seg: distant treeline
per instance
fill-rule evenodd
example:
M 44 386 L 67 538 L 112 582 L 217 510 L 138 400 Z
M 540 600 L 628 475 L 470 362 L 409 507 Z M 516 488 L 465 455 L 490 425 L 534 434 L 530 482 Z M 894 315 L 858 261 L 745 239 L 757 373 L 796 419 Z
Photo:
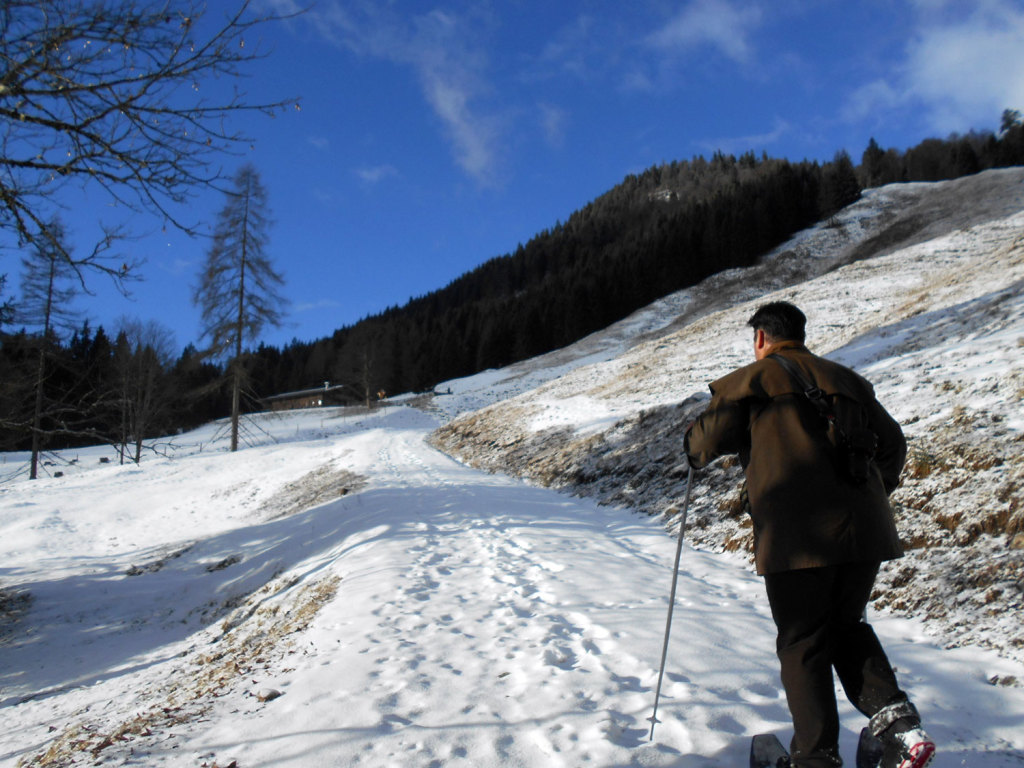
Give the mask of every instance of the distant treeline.
M 722 154 L 656 166 L 625 181 L 510 254 L 492 259 L 441 289 L 336 331 L 332 336 L 311 342 L 295 341 L 281 349 L 262 346 L 251 359 L 253 378 L 266 393 L 298 389 L 328 380 L 347 384 L 361 393 L 423 391 L 439 382 L 517 361 L 564 346 L 624 317 L 652 301 L 727 268 L 748 265 L 798 231 L 828 217 L 860 196 L 862 188 L 890 183 L 952 179 L 991 168 L 1024 164 L 1024 127 L 1017 121 L 998 137 L 989 132 L 926 140 L 906 151 L 882 150 L 872 138 L 856 169 L 845 152 L 829 163 L 793 162 L 748 154 L 737 157 Z
M 745 155 L 739 158 L 717 154 L 713 158 L 671 163 L 626 178 L 620 185 L 509 254 L 490 260 L 441 289 L 380 313 L 315 342 L 294 342 L 281 350 L 262 348 L 253 355 L 256 377 L 271 391 L 282 391 L 326 380 L 345 382 L 360 390 L 399 392 L 423 390 L 445 380 L 504 365 L 563 346 L 604 327 L 656 299 L 724 269 L 746 265 L 793 234 L 856 200 L 861 195 L 853 164 L 845 153 L 824 166 Z
M 191 344 L 176 361 L 159 339 L 121 332 L 112 340 L 101 326 L 94 331 L 86 321 L 63 343 L 52 333 L 48 339 L 21 331 L 0 335 L 0 450 L 27 450 L 30 444 L 40 347 L 46 357 L 46 371 L 41 393 L 43 445 L 49 449 L 108 443 L 117 448 L 125 461 L 139 458 L 140 440 L 195 427 L 224 415 L 231 404 L 220 367 L 202 358 Z
M 341 384 L 357 399 L 371 401 L 382 391 L 391 394 L 432 389 L 439 382 L 507 364 L 565 346 L 624 317 L 660 297 L 692 285 L 721 270 L 748 265 L 796 233 L 860 198 L 862 188 L 896 182 L 952 179 L 991 168 L 1024 164 L 1024 127 L 1017 118 L 999 134 L 973 133 L 944 140 L 929 139 L 906 151 L 880 148 L 872 138 L 857 167 L 843 151 L 831 163 L 793 162 L 750 153 L 737 157 L 720 153 L 653 167 L 624 181 L 577 212 L 504 256 L 493 258 L 443 288 L 366 318 L 317 341 L 295 341 L 281 348 L 263 345 L 247 356 L 251 408 L 260 408 L 259 397 L 331 384 Z M 69 340 L 39 338 L 24 332 L 0 335 L 0 448 L 25 447 L 24 399 L 32 387 L 35 350 L 43 343 L 51 360 L 46 396 L 56 404 L 47 420 L 51 446 L 95 442 L 97 436 L 122 445 L 131 443 L 126 375 L 131 375 L 133 355 L 144 355 L 145 347 L 83 326 Z M 142 423 L 148 438 L 227 414 L 227 399 L 220 385 L 221 371 L 190 346 L 176 361 L 166 360 L 157 367 L 161 407 Z

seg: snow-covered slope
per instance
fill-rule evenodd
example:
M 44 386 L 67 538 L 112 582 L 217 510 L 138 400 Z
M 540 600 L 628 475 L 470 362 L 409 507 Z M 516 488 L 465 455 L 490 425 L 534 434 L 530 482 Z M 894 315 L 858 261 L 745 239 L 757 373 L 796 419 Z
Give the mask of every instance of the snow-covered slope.
M 624 319 L 565 348 L 511 366 L 436 387 L 439 392 L 451 388 L 455 399 L 438 398 L 435 402 L 449 417 L 521 394 L 576 369 L 613 360 L 628 349 L 672 333 L 713 312 L 828 273 L 838 267 L 915 244 L 936 240 L 969 228 L 996 222 L 1024 211 L 1024 171 L 1014 167 L 938 184 L 913 183 L 893 185 L 865 191 L 862 199 L 836 215 L 833 225 L 820 225 L 797 234 L 752 268 L 728 270 L 710 277 L 695 288 L 673 293 Z
M 677 302 L 706 308 L 702 316 L 631 348 L 608 363 L 581 367 L 542 386 L 451 422 L 434 437 L 435 444 L 477 467 L 520 474 L 542 483 L 655 514 L 672 513 L 685 488 L 685 466 L 679 452 L 684 424 L 706 404 L 708 382 L 753 359 L 746 320 L 763 300 L 788 299 L 809 314 L 808 346 L 862 372 L 875 383 L 879 399 L 904 426 L 912 451 L 903 484 L 893 497 L 909 557 L 886 566 L 875 605 L 929 620 L 928 628 L 943 643 L 979 642 L 1024 661 L 1024 451 L 1024 171 L 1014 169 L 946 184 L 882 188 L 845 212 L 840 222 L 856 224 L 848 240 L 831 229 L 807 231 L 757 268 L 713 279 L 676 297 Z M 749 550 L 749 523 L 737 506 L 738 467 L 728 460 L 697 477 L 693 539 L 717 550 Z M 770 264 L 808 243 L 831 271 L 780 289 Z M 911 206 L 915 243 L 878 253 L 878 243 L 895 239 L 889 230 L 908 231 L 906 216 L 885 207 L 895 194 L 918 194 Z M 925 210 L 944 217 L 956 205 L 968 227 L 949 229 L 922 217 Z M 864 237 L 881 209 L 890 211 L 887 230 Z M 995 182 L 1000 195 L 970 197 L 988 177 Z M 721 290 L 726 279 L 743 285 L 744 291 Z
M 335 409 L 260 415 L 248 422 L 245 450 L 227 454 L 222 423 L 165 441 L 137 467 L 100 462 L 112 452 L 99 447 L 50 457 L 63 476 L 29 483 L 23 454 L 0 457 L 0 765 L 289 766 L 733 766 L 744 763 L 750 734 L 771 729 L 786 738 L 787 714 L 777 677 L 772 626 L 760 585 L 741 550 L 743 526 L 725 512 L 735 468 L 719 468 L 702 476 L 684 558 L 657 732 L 647 741 L 675 544 L 662 519 L 628 509 L 662 512 L 678 500 L 677 426 L 717 372 L 747 359 L 746 301 L 777 290 L 805 305 L 820 334 L 811 343 L 866 371 L 915 441 L 915 457 L 902 505 L 904 526 L 923 537 L 965 534 L 977 553 L 951 546 L 915 549 L 890 579 L 932 582 L 943 550 L 967 578 L 981 578 L 971 559 L 979 556 L 999 579 L 1015 556 L 1003 536 L 938 521 L 934 510 L 960 511 L 971 525 L 977 508 L 1019 510 L 1020 377 L 1022 172 L 1015 169 L 946 185 L 912 185 L 874 190 L 841 217 L 842 227 L 807 231 L 753 270 L 722 275 L 696 290 L 675 295 L 565 351 L 450 384 L 451 393 L 365 413 Z M 1019 629 L 1020 584 L 990 600 L 1002 612 L 946 650 L 919 609 L 873 619 L 941 748 L 938 768 L 1024 764 L 1024 667 L 1009 641 Z M 842 746 L 849 760 L 863 718 L 844 705 Z M 932 210 L 969 193 L 973 204 L 907 225 L 906 212 Z M 498 474 L 458 463 L 429 446 L 427 437 L 460 413 L 434 439 Z M 972 588 L 963 587 L 948 600 L 956 615 L 978 619 Z M 537 479 L 597 498 L 582 498 L 541 487 Z

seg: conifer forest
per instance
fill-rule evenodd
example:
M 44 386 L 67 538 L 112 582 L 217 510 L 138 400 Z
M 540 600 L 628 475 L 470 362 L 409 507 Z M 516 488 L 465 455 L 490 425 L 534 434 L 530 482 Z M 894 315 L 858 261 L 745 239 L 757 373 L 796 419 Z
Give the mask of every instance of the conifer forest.
M 1018 118 L 997 134 L 988 132 L 926 140 L 908 150 L 883 149 L 872 139 L 856 165 L 845 151 L 828 163 L 721 154 L 659 165 L 624 179 L 620 184 L 506 254 L 491 258 L 446 286 L 313 340 L 295 340 L 280 348 L 262 344 L 244 352 L 243 410 L 263 410 L 268 396 L 324 386 L 327 381 L 343 390 L 350 402 L 371 404 L 382 394 L 428 391 L 439 383 L 555 350 L 605 327 L 657 299 L 722 270 L 750 264 L 800 230 L 824 220 L 860 197 L 862 189 L 890 183 L 952 179 L 991 168 L 1024 164 L 1024 127 Z M 142 440 L 184 429 L 229 414 L 232 399 L 227 367 L 190 343 L 183 351 L 169 350 L 158 328 L 142 327 L 109 330 L 83 322 L 60 333 L 56 327 L 30 331 L 18 325 L 15 302 L 4 292 L 7 303 L 0 334 L 0 450 L 29 449 L 34 435 L 49 449 L 104 442 L 119 447 L 122 460 L 141 460 Z

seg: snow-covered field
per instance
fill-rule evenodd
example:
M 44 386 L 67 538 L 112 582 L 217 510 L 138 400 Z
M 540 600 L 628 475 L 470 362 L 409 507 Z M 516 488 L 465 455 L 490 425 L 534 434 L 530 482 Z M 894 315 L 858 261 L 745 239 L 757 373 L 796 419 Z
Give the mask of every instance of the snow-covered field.
M 829 351 L 868 372 L 889 404 L 914 436 L 969 415 L 978 438 L 1020 447 L 1022 383 L 1013 389 L 1024 331 L 1019 285 L 1021 216 L 1002 209 L 937 233 L 926 231 L 904 251 L 923 254 L 917 267 L 900 267 L 895 253 L 828 272 L 849 250 L 817 252 L 817 267 L 796 251 L 827 238 L 861 248 L 883 229 L 891 207 L 922 205 L 922 185 L 878 189 L 846 216 L 847 230 L 806 232 L 777 254 L 778 268 L 721 276 L 706 290 L 678 294 L 571 348 L 516 367 L 450 383 L 451 395 L 408 399 L 370 413 L 328 409 L 253 417 L 244 449 L 230 455 L 220 423 L 177 437 L 138 466 L 101 463 L 111 449 L 85 449 L 55 457 L 61 477 L 28 482 L 22 455 L 0 454 L 0 765 L 279 766 L 676 766 L 699 768 L 744 766 L 751 734 L 774 730 L 786 741 L 788 716 L 778 680 L 773 629 L 761 587 L 744 554 L 685 548 L 657 731 L 648 739 L 675 547 L 662 519 L 541 487 L 515 447 L 554 434 L 567 462 L 580 459 L 575 444 L 608 445 L 644 420 L 667 424 L 674 404 L 747 355 L 745 316 L 751 274 L 776 274 L 771 290 L 782 289 L 820 318 L 826 307 L 836 328 Z M 924 620 L 875 612 L 872 619 L 941 749 L 936 766 L 1024 766 L 1024 662 L 973 643 L 946 649 Z M 461 413 L 451 425 L 474 423 L 482 438 L 466 448 L 487 469 L 474 469 L 433 449 L 427 437 Z M 850 763 L 863 718 L 843 704 L 843 751 Z M 991 247 L 992 259 L 959 260 L 954 251 L 969 241 Z M 1021 597 L 1002 596 L 1003 623 L 1019 624 Z M 748 286 L 726 308 L 713 301 L 729 284 Z M 704 335 L 713 360 L 679 353 Z M 934 392 L 958 392 L 962 398 L 941 413 Z M 937 326 L 949 343 L 938 352 L 923 341 Z M 673 503 L 672 490 L 662 487 L 647 508 Z M 1003 186 L 1022 183 L 1019 174 L 998 176 Z M 501 437 L 487 460 L 480 446 Z M 992 633 L 1013 636 L 996 621 Z

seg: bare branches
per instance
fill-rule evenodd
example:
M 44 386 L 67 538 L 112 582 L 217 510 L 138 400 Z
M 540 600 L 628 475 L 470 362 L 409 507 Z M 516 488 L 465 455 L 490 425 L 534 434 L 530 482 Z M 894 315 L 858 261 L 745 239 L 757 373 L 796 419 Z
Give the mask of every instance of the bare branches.
M 3 291 L 4 291 L 7 279 L 6 275 L 0 274 L 0 329 L 13 318 L 14 308 L 9 298 L 5 298 Z
M 250 141 L 229 118 L 240 113 L 275 114 L 295 101 L 252 103 L 235 87 L 247 64 L 264 55 L 250 38 L 258 26 L 279 17 L 254 15 L 247 0 L 238 3 L 237 11 L 218 20 L 204 17 L 206 8 L 193 0 L 155 0 L 111 2 L 88 0 L 8 0 L 0 11 L 0 228 L 15 234 L 22 245 L 47 237 L 45 223 L 50 217 L 55 193 L 68 183 L 98 189 L 117 205 L 157 215 L 188 233 L 195 227 L 181 220 L 175 209 L 199 189 L 218 185 L 223 176 L 211 162 L 217 154 L 235 150 Z M 125 233 L 112 229 L 103 236 L 106 247 Z M 106 273 L 118 281 L 125 276 L 114 268 Z

